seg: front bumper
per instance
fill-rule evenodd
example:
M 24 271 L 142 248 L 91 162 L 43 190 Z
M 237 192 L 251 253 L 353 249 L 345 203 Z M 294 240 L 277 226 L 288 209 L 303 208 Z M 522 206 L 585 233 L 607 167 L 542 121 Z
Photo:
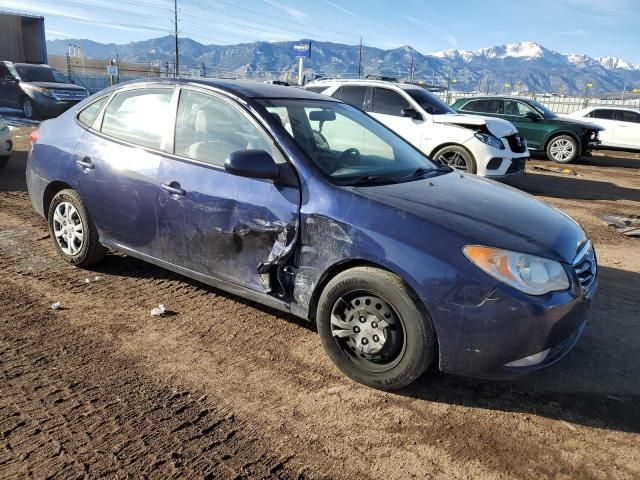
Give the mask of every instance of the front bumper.
M 5 130 L 0 130 L 0 157 L 4 157 L 9 156 L 13 148 L 13 143 L 9 128 Z
M 476 161 L 477 173 L 479 175 L 494 179 L 504 178 L 514 175 L 520 175 L 524 173 L 524 168 L 526 161 L 530 156 L 527 148 L 522 152 L 513 152 L 507 143 L 504 139 L 505 149 L 500 149 L 487 145 L 474 137 L 463 144 L 473 155 Z
M 33 95 L 32 98 L 37 113 L 45 117 L 56 117 L 78 104 L 82 100 L 57 100 L 54 98 L 38 93 Z
M 440 356 L 439 361 L 441 371 L 474 377 L 504 379 L 515 378 L 553 364 L 571 350 L 580 337 L 585 326 L 585 317 L 598 286 L 597 277 L 585 291 L 577 284 L 567 291 L 551 293 L 537 297 L 529 296 L 502 285 L 498 286 L 488 298 L 478 306 L 453 305 L 422 299 L 431 315 L 438 339 Z M 550 350 L 543 359 L 530 365 L 513 367 L 507 364 L 541 353 L 546 350 Z

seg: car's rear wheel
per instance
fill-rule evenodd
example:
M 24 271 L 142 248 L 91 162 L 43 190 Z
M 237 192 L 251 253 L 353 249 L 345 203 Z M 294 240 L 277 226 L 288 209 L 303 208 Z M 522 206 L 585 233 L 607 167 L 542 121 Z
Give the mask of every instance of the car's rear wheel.
M 548 144 L 546 151 L 548 158 L 558 163 L 569 163 L 575 160 L 579 155 L 579 147 L 577 141 L 572 137 L 568 135 L 560 135 L 551 139 Z
M 463 147 L 455 145 L 450 145 L 440 149 L 433 154 L 433 159 L 442 162 L 455 169 L 475 174 L 477 171 L 477 166 L 474 157 L 468 150 Z
M 53 198 L 49 207 L 48 218 L 50 233 L 60 254 L 67 262 L 80 267 L 87 266 L 97 262 L 103 258 L 108 250 L 99 243 L 96 228 L 77 192 L 70 189 L 66 189 L 57 193 Z
M 322 345 L 331 359 L 342 372 L 355 381 L 384 390 L 394 390 L 408 385 L 421 376 L 433 362 L 436 345 L 435 336 L 428 316 L 419 305 L 404 282 L 396 275 L 380 269 L 369 267 L 356 267 L 338 274 L 326 285 L 319 300 L 316 318 Z
M 29 97 L 25 97 L 22 102 L 22 109 L 24 116 L 28 119 L 34 120 L 39 118 L 35 106 L 32 101 Z
M 2 156 L 4 157 L 0 157 L 0 169 L 5 168 L 7 165 L 9 161 L 9 156 Z

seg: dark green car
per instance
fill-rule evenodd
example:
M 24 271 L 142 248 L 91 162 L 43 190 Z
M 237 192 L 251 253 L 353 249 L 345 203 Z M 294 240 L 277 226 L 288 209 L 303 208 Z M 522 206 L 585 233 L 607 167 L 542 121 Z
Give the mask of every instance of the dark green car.
M 550 159 L 559 163 L 569 163 L 596 148 L 600 142 L 598 138 L 598 132 L 604 130 L 600 127 L 586 122 L 578 121 L 559 116 L 537 101 L 519 98 L 490 96 L 492 97 L 478 97 L 458 99 L 452 106 L 458 112 L 498 117 L 512 122 L 522 136 L 526 139 L 530 150 L 544 151 Z

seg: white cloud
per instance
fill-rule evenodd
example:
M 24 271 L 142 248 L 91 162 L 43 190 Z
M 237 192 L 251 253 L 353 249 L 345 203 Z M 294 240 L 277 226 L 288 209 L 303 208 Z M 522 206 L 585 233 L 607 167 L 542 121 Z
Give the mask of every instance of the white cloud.
M 274 0 L 264 0 L 264 2 L 273 7 L 282 11 L 286 13 L 295 19 L 299 21 L 305 20 L 308 18 L 305 13 L 297 9 L 281 3 Z
M 404 18 L 426 31 L 433 34 L 453 48 L 458 48 L 458 43 L 456 38 L 452 35 L 443 30 L 436 26 L 430 23 L 411 16 L 405 15 Z

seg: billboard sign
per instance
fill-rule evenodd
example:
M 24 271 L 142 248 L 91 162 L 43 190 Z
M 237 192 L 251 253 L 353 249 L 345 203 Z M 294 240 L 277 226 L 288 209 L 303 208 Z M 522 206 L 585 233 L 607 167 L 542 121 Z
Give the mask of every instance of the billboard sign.
M 293 46 L 294 52 L 294 56 L 297 58 L 310 58 L 311 52 L 311 42 L 303 44 L 296 44 Z

